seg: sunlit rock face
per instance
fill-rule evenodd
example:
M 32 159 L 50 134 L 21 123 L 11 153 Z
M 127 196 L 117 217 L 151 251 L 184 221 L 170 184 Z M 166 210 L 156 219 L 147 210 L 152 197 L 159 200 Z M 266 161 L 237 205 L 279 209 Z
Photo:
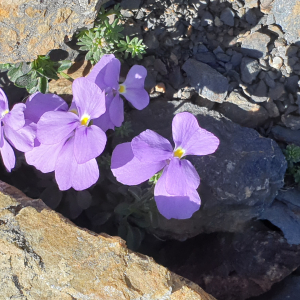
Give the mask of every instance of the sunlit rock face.
M 276 24 L 280 25 L 285 33 L 285 37 L 288 42 L 300 44 L 300 21 L 299 17 L 300 13 L 300 2 L 297 0 L 275 0 L 273 3 L 272 11 L 271 11 L 274 15 L 276 22 Z
M 106 0 L 74 0 L 70 1 L 60 0 L 55 1 L 49 0 L 13 0 L 2 0 L 0 3 L 0 63 L 14 63 L 22 61 L 32 61 L 39 55 L 45 55 L 49 50 L 58 48 L 65 40 L 69 40 L 77 29 L 93 27 L 92 26 L 100 6 Z
M 61 300 L 83 299 L 96 300 L 100 299 L 111 300 L 133 299 L 208 300 L 215 300 L 215 298 L 207 294 L 197 285 L 171 272 L 157 263 L 152 258 L 128 250 L 123 239 L 103 234 L 99 235 L 78 227 L 57 213 L 48 208 L 40 199 L 34 200 L 27 197 L 15 188 L 0 181 L 0 247 L 1 251 L 0 260 L 0 288 L 1 299 L 22 299 Z

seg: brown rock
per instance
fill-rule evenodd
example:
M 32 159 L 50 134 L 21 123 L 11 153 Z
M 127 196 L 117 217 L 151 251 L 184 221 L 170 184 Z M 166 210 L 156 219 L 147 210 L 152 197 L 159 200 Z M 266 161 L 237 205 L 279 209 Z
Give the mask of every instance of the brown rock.
M 69 103 L 71 103 L 72 99 L 72 82 L 69 80 L 65 78 L 61 78 L 59 79 L 50 81 L 49 86 L 49 91 L 50 93 L 54 93 L 60 95 L 63 99 Z M 81 77 L 85 77 L 89 73 L 92 68 L 90 61 L 81 61 L 79 62 L 75 62 L 71 67 L 71 68 L 64 72 L 68 75 L 73 79 L 75 79 Z
M 269 117 L 268 113 L 265 108 L 257 104 L 252 103 L 240 94 L 236 92 L 231 92 L 230 96 L 226 100 L 226 101 L 219 106 L 218 111 L 230 119 L 234 122 L 239 124 L 243 126 L 254 128 L 263 124 Z
M 51 210 L 40 200 L 35 200 L 28 198 L 18 190 L 0 181 L 0 267 L 1 271 L 0 276 L 1 299 L 56 300 L 70 300 L 75 299 L 104 300 L 131 299 L 212 300 L 216 299 L 205 293 L 200 287 L 156 264 L 152 258 L 127 250 L 125 243 L 121 238 L 109 236 L 105 234 L 98 235 L 87 230 L 79 228 L 59 214 Z
M 39 55 L 46 55 L 50 50 L 58 48 L 63 44 L 65 37 L 71 38 L 74 32 L 79 28 L 91 27 L 93 23 L 100 5 L 107 0 L 73 0 L 71 4 L 67 4 L 65 0 L 59 0 L 55 1 L 49 0 L 40 1 L 18 0 L 0 0 L 0 63 L 15 63 L 21 61 L 32 61 Z

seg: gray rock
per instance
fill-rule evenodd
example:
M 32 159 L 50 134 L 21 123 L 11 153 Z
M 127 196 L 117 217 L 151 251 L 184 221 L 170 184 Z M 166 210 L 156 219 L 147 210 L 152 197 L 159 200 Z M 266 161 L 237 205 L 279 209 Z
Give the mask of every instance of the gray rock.
M 266 84 L 271 88 L 274 88 L 276 85 L 275 81 L 273 81 L 275 80 L 271 78 L 268 73 L 267 73 L 264 79 Z
M 218 53 L 216 56 L 219 61 L 224 62 L 225 62 L 225 63 L 230 61 L 231 57 L 228 55 L 224 53 Z
M 124 9 L 129 10 L 133 9 L 137 9 L 139 8 L 141 4 L 141 0 L 122 0 L 121 4 L 119 5 Z
M 145 44 L 149 50 L 156 49 L 159 47 L 159 41 L 158 41 L 156 36 L 154 32 L 155 31 L 150 31 L 145 34 L 144 41 Z
M 252 58 L 244 57 L 242 60 L 240 67 L 242 81 L 248 84 L 251 84 L 253 80 L 255 80 L 257 76 L 261 70 L 257 60 Z
M 216 58 L 214 54 L 210 52 L 205 52 L 203 53 L 197 53 L 195 57 L 198 61 L 214 66 L 216 63 Z
M 214 19 L 211 13 L 207 11 L 205 11 L 201 18 L 201 26 L 205 27 L 213 24 Z
M 191 103 L 182 101 L 154 101 L 142 111 L 132 111 L 125 118 L 131 121 L 133 131 L 128 138 L 114 138 L 113 145 L 130 140 L 144 130 L 151 129 L 171 140 L 171 125 L 174 114 L 185 111 L 193 113 L 197 118 L 200 126 L 214 133 L 220 140 L 220 146 L 214 154 L 205 156 L 190 156 L 189 158 L 199 173 L 201 180 L 199 191 L 202 201 L 202 207 L 188 220 L 168 220 L 159 215 L 159 227 L 155 229 L 155 234 L 163 237 L 167 236 L 174 239 L 183 240 L 194 236 L 202 232 L 228 231 L 235 232 L 243 229 L 246 223 L 253 218 L 258 217 L 263 211 L 274 199 L 278 190 L 283 184 L 283 180 L 286 168 L 286 161 L 279 147 L 273 140 L 261 137 L 254 129 L 244 128 L 232 122 L 215 111 L 209 111 L 205 108 L 197 106 Z
M 254 32 L 246 37 L 242 42 L 241 49 L 242 53 L 250 57 L 257 58 L 261 58 L 265 57 L 268 50 L 267 46 L 271 39 L 268 35 L 258 32 Z
M 269 115 L 265 108 L 257 104 L 252 103 L 240 94 L 236 92 L 231 92 L 228 98 L 218 107 L 218 111 L 227 117 L 234 122 L 246 127 L 255 128 L 265 123 L 269 119 Z
M 233 10 L 232 10 L 228 7 L 226 8 L 221 12 L 220 19 L 223 23 L 229 26 L 234 26 L 234 18 L 235 14 Z
M 280 114 L 279 110 L 277 106 L 273 101 L 273 100 L 269 98 L 266 102 L 261 103 L 262 106 L 266 109 L 268 113 L 270 118 L 275 118 L 280 116 Z
M 279 228 L 280 228 L 289 244 L 295 244 L 299 245 L 300 243 L 300 191 L 293 189 L 283 191 L 279 191 L 278 195 L 275 200 L 270 207 L 266 208 L 262 215 L 261 215 L 260 219 L 266 219 Z
M 253 86 L 251 86 L 251 90 L 249 87 L 249 90 L 251 94 L 251 99 L 256 102 L 264 102 L 268 100 L 268 88 L 263 80 L 260 80 L 259 83 Z
M 233 66 L 234 67 L 235 67 L 239 66 L 242 60 L 243 55 L 242 54 L 238 52 L 234 52 L 231 58 L 231 62 Z
M 292 43 L 296 43 L 300 41 L 300 21 L 299 14 L 300 10 L 299 5 L 299 0 L 288 0 L 290 1 L 282 0 L 275 0 L 273 4 L 272 12 L 274 15 L 277 24 L 281 26 L 285 33 L 285 38 L 288 42 Z
M 295 75 L 288 77 L 285 84 L 285 87 L 287 91 L 292 93 L 296 93 L 299 88 L 298 84 L 299 78 L 299 76 L 298 75 Z
M 194 87 L 199 95 L 211 101 L 222 103 L 227 95 L 228 86 L 228 82 L 227 78 L 222 75 L 208 65 L 200 62 L 193 59 L 189 59 L 183 64 L 182 68 L 186 73 L 189 78 L 191 86 Z
M 280 99 L 281 96 L 285 93 L 285 89 L 283 84 L 278 82 L 277 81 L 275 86 L 276 87 L 274 87 L 270 89 L 269 90 L 268 96 L 273 100 L 277 100 Z
M 195 104 L 201 107 L 205 107 L 209 110 L 213 109 L 214 105 L 215 107 L 215 102 L 210 101 L 205 98 L 201 97 L 202 96 L 197 95 L 197 97 L 194 101 Z
M 277 125 L 273 127 L 271 131 L 272 134 L 276 140 L 284 142 L 288 144 L 294 144 L 298 146 L 300 146 L 300 130 L 294 130 Z
M 245 17 L 247 22 L 251 25 L 256 25 L 257 23 L 257 17 L 253 9 L 248 9 L 246 12 Z
M 179 66 L 175 66 L 177 67 L 174 67 L 173 71 L 169 73 L 169 79 L 170 83 L 175 89 L 179 89 L 182 84 L 184 83 L 184 79 L 181 73 L 180 67 Z
M 161 60 L 162 59 L 155 59 L 154 65 L 154 69 L 160 73 L 162 75 L 167 75 L 168 73 L 166 66 Z
M 300 128 L 300 116 L 290 115 L 282 115 L 281 120 L 285 126 L 292 129 L 293 130 L 299 130 Z

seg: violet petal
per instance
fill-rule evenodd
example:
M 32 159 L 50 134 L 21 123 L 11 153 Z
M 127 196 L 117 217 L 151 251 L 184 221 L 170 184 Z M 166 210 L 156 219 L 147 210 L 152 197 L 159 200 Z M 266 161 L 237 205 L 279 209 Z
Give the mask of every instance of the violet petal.
M 134 156 L 143 162 L 153 162 L 164 161 L 171 158 L 173 150 L 171 145 L 169 141 L 155 132 L 149 129 L 144 131 L 133 139 L 131 143 Z
M 37 137 L 40 142 L 44 144 L 55 144 L 61 141 L 66 139 L 66 138 L 75 128 L 79 126 L 79 119 L 77 115 L 73 113 L 69 112 L 58 111 L 52 112 L 53 111 L 44 113 L 37 124 Z
M 103 151 L 105 147 L 107 138 L 103 130 L 96 126 L 93 125 L 88 127 L 84 126 L 80 126 L 75 130 L 74 151 L 74 155 L 78 164 L 83 164 L 90 160 L 99 156 Z
M 2 120 L 4 124 L 5 124 L 11 127 L 12 129 L 17 130 L 21 128 L 25 125 L 24 111 L 26 106 L 22 103 L 18 103 L 13 106 L 12 110 L 5 115 Z
M 26 108 L 24 111 L 25 119 L 29 119 L 33 122 L 37 123 L 42 115 L 46 112 L 51 111 L 66 111 L 68 110 L 68 106 L 67 104 L 62 98 L 55 94 L 43 94 L 39 92 L 36 93 L 30 96 L 26 102 Z
M 133 154 L 131 147 L 131 143 L 130 142 L 117 145 L 112 154 L 111 163 L 111 168 L 112 172 L 118 181 L 126 185 L 136 185 L 141 183 L 149 179 L 162 169 L 167 163 L 163 161 L 157 162 L 146 162 L 138 160 Z
M 122 124 L 124 120 L 124 105 L 123 101 L 119 95 L 118 93 L 113 99 L 109 108 L 109 113 L 110 119 L 112 122 L 116 127 L 120 127 Z
M 214 135 L 210 132 L 200 127 L 197 120 L 195 116 L 187 112 L 177 114 L 173 119 L 172 126 L 173 137 L 175 144 L 175 148 L 180 147 L 184 149 L 185 151 L 184 155 L 205 155 L 210 154 L 215 152 L 218 147 L 219 143 L 219 139 Z
M 166 173 L 166 189 L 169 194 L 174 195 L 185 195 L 191 190 L 196 190 L 200 183 L 200 178 L 196 170 L 192 164 L 187 160 L 183 159 L 181 160 L 175 157 L 171 159 L 168 167 L 168 171 Z
M 82 77 L 83 78 L 78 78 L 74 80 L 72 87 L 73 93 L 73 100 L 78 108 L 79 118 L 86 114 L 92 119 L 97 118 L 104 113 L 106 109 L 105 106 L 105 92 L 99 88 L 96 84 Z
M 197 191 L 192 189 L 188 191 L 187 195 L 170 195 L 166 190 L 166 183 L 167 177 L 166 175 L 168 171 L 168 166 L 166 166 L 161 177 L 159 179 L 155 187 L 154 192 L 154 197 L 159 211 L 165 218 L 170 219 L 172 218 L 177 219 L 187 219 L 191 217 L 195 211 L 196 211 L 200 208 L 201 200 Z

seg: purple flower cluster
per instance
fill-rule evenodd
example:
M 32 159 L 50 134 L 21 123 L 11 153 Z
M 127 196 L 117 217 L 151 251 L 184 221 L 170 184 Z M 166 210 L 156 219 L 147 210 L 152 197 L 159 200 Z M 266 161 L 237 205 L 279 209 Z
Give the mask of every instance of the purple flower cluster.
M 37 93 L 32 95 L 25 104 L 16 104 L 9 113 L 6 95 L 1 91 L 0 96 L 1 135 L 0 148 L 3 162 L 9 172 L 15 166 L 15 157 L 11 145 L 17 149 L 24 152 L 27 163 L 34 166 L 43 173 L 55 171 L 55 177 L 60 190 L 66 190 L 72 187 L 76 190 L 85 190 L 96 182 L 99 177 L 99 170 L 96 158 L 103 152 L 107 140 L 105 131 L 121 125 L 124 119 L 123 102 L 120 96 L 121 94 L 137 108 L 141 109 L 147 106 L 149 102 L 149 96 L 144 88 L 144 83 L 147 72 L 143 66 L 133 66 L 130 70 L 124 83 L 119 83 L 120 63 L 113 55 L 105 55 L 86 78 L 78 78 L 72 84 L 73 98 L 70 108 L 64 100 L 55 94 L 45 94 Z
M 43 173 L 55 172 L 55 178 L 60 190 L 66 190 L 73 188 L 78 191 L 86 189 L 95 184 L 99 177 L 99 170 L 96 158 L 103 152 L 107 140 L 105 132 L 120 126 L 124 120 L 124 108 L 123 97 L 139 110 L 145 108 L 149 103 L 149 96 L 144 87 L 144 83 L 147 73 L 144 67 L 136 65 L 130 69 L 124 82 L 120 83 L 120 61 L 112 55 L 104 55 L 87 77 L 75 79 L 72 86 L 73 98 L 70 108 L 65 101 L 57 95 L 36 93 L 29 97 L 25 104 L 16 104 L 9 112 L 7 97 L 0 88 L 0 150 L 3 162 L 9 173 L 15 165 L 15 157 L 12 146 L 20 151 L 24 152 L 27 163 L 34 166 Z M 116 147 L 112 155 L 111 170 L 119 182 L 128 185 L 137 185 L 149 179 L 155 175 L 161 175 L 155 186 L 154 195 L 157 206 L 161 214 L 167 218 L 185 219 L 191 217 L 194 212 L 199 209 L 201 201 L 197 189 L 200 183 L 200 179 L 195 167 L 184 157 L 188 155 L 207 155 L 215 152 L 219 144 L 218 138 L 198 125 L 197 119 L 190 113 L 184 112 L 176 115 L 172 123 L 173 140 L 175 144 L 174 149 L 168 140 L 151 130 L 146 130 L 137 136 L 130 142 L 121 144 Z
M 190 218 L 195 211 L 199 209 L 201 202 L 197 189 L 200 183 L 199 175 L 193 165 L 187 160 L 183 158 L 187 155 L 207 155 L 215 152 L 219 144 L 219 139 L 211 133 L 199 127 L 197 120 L 192 114 L 185 112 L 176 115 L 173 120 L 172 125 L 173 139 L 175 143 L 174 149 L 168 140 L 153 131 L 149 130 L 144 131 L 130 142 L 118 145 L 113 152 L 112 157 L 111 169 L 119 182 L 128 185 L 137 185 L 152 177 L 158 172 L 163 171 L 155 186 L 154 195 L 157 207 L 161 214 L 168 219 L 183 219 Z

